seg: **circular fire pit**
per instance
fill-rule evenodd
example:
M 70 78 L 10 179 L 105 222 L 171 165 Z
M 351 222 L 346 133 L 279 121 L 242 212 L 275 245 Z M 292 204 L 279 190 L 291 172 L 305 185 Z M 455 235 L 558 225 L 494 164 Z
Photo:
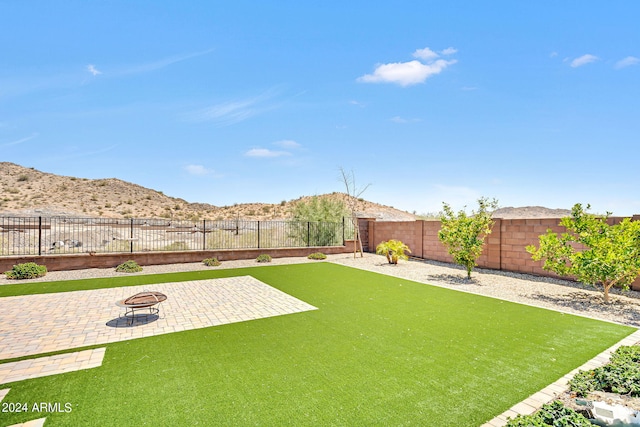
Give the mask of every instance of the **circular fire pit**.
M 149 313 L 138 314 L 145 316 L 156 314 L 157 316 L 159 313 L 159 308 L 155 306 L 166 300 L 167 296 L 159 292 L 150 291 L 148 292 L 141 292 L 134 295 L 123 300 L 115 302 L 117 306 L 125 308 L 125 317 L 128 318 L 129 324 L 132 325 L 137 311 L 149 309 Z

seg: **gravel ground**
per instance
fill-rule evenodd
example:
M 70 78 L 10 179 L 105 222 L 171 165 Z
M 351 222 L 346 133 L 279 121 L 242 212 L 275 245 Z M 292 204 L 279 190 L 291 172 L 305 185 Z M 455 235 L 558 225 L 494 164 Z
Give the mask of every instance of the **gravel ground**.
M 612 290 L 611 303 L 604 303 L 601 291 L 575 282 L 516 273 L 482 269 L 475 269 L 470 280 L 466 280 L 466 271 L 460 266 L 432 261 L 413 260 L 405 262 L 401 261 L 397 266 L 389 265 L 384 257 L 367 253 L 361 258 L 359 254 L 355 259 L 352 254 L 328 255 L 327 261 L 348 266 L 438 286 L 571 313 L 633 326 L 640 327 L 640 292 L 635 291 L 623 292 Z M 127 273 L 118 273 L 113 269 L 89 269 L 83 270 L 49 272 L 45 277 L 17 282 L 0 275 L 0 285 L 19 283 L 37 282 L 120 276 Z M 235 261 L 224 261 L 219 267 L 207 267 L 200 263 L 145 266 L 143 272 L 133 274 L 148 274 L 199 270 L 263 266 L 254 260 L 239 260 Z M 302 258 L 276 258 L 269 265 L 278 265 L 313 262 L 319 262 Z

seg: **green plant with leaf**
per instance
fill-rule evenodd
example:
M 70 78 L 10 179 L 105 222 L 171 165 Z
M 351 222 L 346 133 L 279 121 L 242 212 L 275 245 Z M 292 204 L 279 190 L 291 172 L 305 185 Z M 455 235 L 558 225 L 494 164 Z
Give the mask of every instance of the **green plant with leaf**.
M 308 259 L 317 260 L 323 260 L 327 258 L 327 257 L 324 253 L 318 252 L 314 253 L 312 253 L 307 256 Z
M 574 392 L 581 397 L 586 397 L 591 391 L 601 391 L 622 394 L 636 397 L 640 396 L 640 345 L 634 345 L 632 346 L 622 346 L 618 348 L 610 358 L 610 363 L 592 370 L 580 371 L 569 381 L 570 390 Z
M 389 263 L 392 264 L 397 265 L 400 259 L 404 260 L 408 260 L 406 253 L 411 253 L 410 248 L 405 244 L 398 240 L 392 239 L 381 243 L 377 245 L 376 249 L 376 253 L 380 255 L 385 255 Z
M 593 427 L 593 424 L 586 418 L 572 409 L 564 406 L 561 401 L 555 401 L 551 403 L 543 405 L 539 411 L 531 415 L 519 415 L 513 419 L 509 419 L 505 427 Z
M 217 266 L 221 265 L 221 263 L 217 258 L 213 257 L 214 258 L 207 258 L 203 260 L 203 264 L 210 267 Z
M 260 254 L 256 259 L 257 262 L 260 263 L 272 262 L 272 258 L 270 255 L 266 254 Z
M 344 203 L 340 200 L 335 200 L 325 197 L 314 196 L 307 201 L 298 201 L 290 211 L 293 221 L 290 232 L 291 236 L 302 241 L 306 246 L 328 246 L 342 244 L 343 232 L 342 228 L 343 218 L 349 215 Z
M 25 279 L 31 279 L 45 276 L 47 274 L 47 270 L 46 266 L 31 262 L 13 265 L 12 269 L 4 273 L 8 279 L 14 279 L 18 280 Z
M 132 260 L 130 260 L 121 264 L 116 267 L 116 271 L 119 272 L 130 273 L 139 272 L 143 270 L 142 267 L 137 264 L 138 263 Z
M 496 199 L 489 200 L 483 197 L 478 200 L 478 209 L 468 215 L 463 209 L 455 213 L 447 203 L 443 203 L 443 210 L 440 214 L 441 227 L 438 233 L 438 238 L 447 248 L 449 253 L 453 258 L 454 262 L 466 268 L 467 278 L 471 279 L 471 272 L 477 264 L 477 259 L 482 253 L 485 237 L 490 234 L 493 225 L 492 212 L 499 206 Z
M 539 248 L 532 245 L 527 246 L 527 251 L 532 254 L 532 259 L 537 261 L 544 260 L 543 269 L 554 272 L 562 276 L 570 276 L 585 284 L 602 287 L 605 301 L 610 302 L 609 291 L 614 285 L 628 291 L 630 285 L 640 274 L 640 221 L 632 221 L 628 218 L 623 219 L 619 224 L 611 225 L 607 222 L 610 212 L 603 216 L 588 213 L 589 205 L 584 210 L 581 204 L 576 204 L 572 209 L 571 216 L 560 219 L 560 225 L 566 228 L 567 232 L 559 234 L 548 229 L 546 234 L 539 236 Z

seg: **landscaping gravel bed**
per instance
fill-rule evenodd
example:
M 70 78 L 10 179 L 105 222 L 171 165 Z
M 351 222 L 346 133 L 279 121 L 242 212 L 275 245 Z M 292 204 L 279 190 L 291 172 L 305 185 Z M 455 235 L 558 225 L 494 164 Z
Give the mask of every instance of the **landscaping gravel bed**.
M 356 258 L 351 254 L 328 255 L 326 261 L 438 286 L 566 312 L 624 324 L 640 328 L 640 292 L 635 291 L 623 292 L 616 290 L 611 291 L 611 303 L 607 304 L 603 300 L 601 291 L 575 282 L 523 274 L 484 269 L 474 269 L 471 280 L 466 280 L 466 271 L 457 265 L 437 262 L 416 260 L 402 261 L 397 265 L 388 264 L 385 257 L 366 253 L 362 258 L 358 253 Z M 237 260 L 235 261 L 223 261 L 219 267 L 208 267 L 200 263 L 143 266 L 143 271 L 139 273 L 118 273 L 113 269 L 95 269 L 49 272 L 45 277 L 20 281 L 8 280 L 4 275 L 0 275 L 0 285 L 7 284 L 121 276 L 125 274 L 147 274 L 214 269 L 265 266 L 253 260 Z M 323 262 L 299 258 L 274 258 L 270 265 L 278 265 L 313 262 Z

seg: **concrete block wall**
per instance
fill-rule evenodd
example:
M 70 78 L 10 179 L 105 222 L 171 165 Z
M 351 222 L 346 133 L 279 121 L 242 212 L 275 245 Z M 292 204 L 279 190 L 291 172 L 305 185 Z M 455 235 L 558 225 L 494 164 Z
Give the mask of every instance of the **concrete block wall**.
M 479 267 L 500 270 L 532 274 L 550 277 L 560 277 L 554 273 L 544 270 L 542 261 L 534 261 L 526 250 L 527 245 L 539 245 L 539 236 L 546 233 L 548 229 L 558 233 L 566 232 L 565 228 L 559 225 L 560 220 L 556 218 L 544 218 L 542 219 L 496 219 L 491 233 L 486 238 L 482 254 L 477 261 Z M 391 239 L 401 240 L 410 247 L 412 255 L 420 258 L 443 262 L 452 262 L 452 258 L 448 253 L 446 247 L 438 240 L 438 232 L 440 228 L 440 221 L 436 220 L 397 222 L 380 222 L 370 219 L 366 225 L 369 241 L 368 252 L 375 253 L 375 246 L 381 242 Z M 618 223 L 624 219 L 619 217 L 611 217 L 608 222 L 612 224 Z M 640 277 L 633 284 L 631 289 L 640 290 Z
M 400 240 L 408 246 L 411 251 L 411 255 L 422 258 L 424 256 L 422 248 L 422 238 L 423 232 L 422 225 L 423 221 L 382 222 L 369 222 L 375 226 L 369 228 L 369 241 L 368 252 L 375 253 L 377 245 L 384 241 L 393 239 Z

